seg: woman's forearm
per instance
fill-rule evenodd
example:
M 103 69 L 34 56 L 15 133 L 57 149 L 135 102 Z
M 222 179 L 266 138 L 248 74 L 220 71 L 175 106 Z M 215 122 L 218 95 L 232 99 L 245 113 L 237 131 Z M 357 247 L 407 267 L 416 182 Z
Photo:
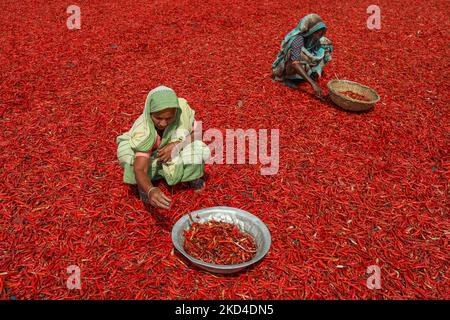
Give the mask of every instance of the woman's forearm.
M 317 85 L 315 81 L 311 79 L 305 70 L 299 63 L 293 65 L 294 69 L 296 72 L 298 74 L 306 80 L 311 86 L 315 86 Z
M 150 179 L 147 174 L 144 170 L 135 170 L 135 177 L 139 188 L 145 192 L 146 192 L 153 186 Z

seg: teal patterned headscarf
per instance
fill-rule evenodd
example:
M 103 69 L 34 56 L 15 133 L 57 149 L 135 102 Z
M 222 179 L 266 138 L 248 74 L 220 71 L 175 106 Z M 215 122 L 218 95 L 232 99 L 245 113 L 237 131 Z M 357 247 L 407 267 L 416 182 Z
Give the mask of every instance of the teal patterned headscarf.
M 319 43 L 319 39 L 317 42 L 308 41 L 308 37 L 312 35 L 315 32 L 322 29 L 327 30 L 327 28 L 325 24 L 320 16 L 314 13 L 307 15 L 301 19 L 297 27 L 290 31 L 285 37 L 282 43 L 281 48 L 276 59 L 273 64 L 271 68 L 275 68 L 281 60 L 285 57 L 287 53 L 290 49 L 292 43 L 295 38 L 300 35 L 304 37 L 306 41 L 304 45 L 307 50 L 313 52 L 317 47 Z

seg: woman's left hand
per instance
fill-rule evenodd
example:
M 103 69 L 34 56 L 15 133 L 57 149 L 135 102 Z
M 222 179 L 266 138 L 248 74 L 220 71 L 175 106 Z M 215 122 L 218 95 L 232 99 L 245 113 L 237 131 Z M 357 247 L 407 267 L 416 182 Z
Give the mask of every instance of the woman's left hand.
M 158 162 L 160 162 L 164 163 L 169 162 L 172 158 L 172 153 L 174 150 L 180 143 L 179 141 L 175 141 L 177 142 L 173 142 L 169 143 L 160 149 L 157 154 L 157 158 Z M 179 151 L 176 151 L 177 155 Z

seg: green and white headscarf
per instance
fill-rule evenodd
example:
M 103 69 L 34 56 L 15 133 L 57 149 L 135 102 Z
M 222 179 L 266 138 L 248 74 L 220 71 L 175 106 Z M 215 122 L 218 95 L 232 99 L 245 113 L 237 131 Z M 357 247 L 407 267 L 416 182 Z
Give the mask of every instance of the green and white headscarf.
M 116 138 L 118 159 L 120 164 L 124 170 L 124 182 L 134 184 L 136 183 L 133 170 L 133 166 L 136 152 L 148 152 L 153 146 L 156 141 L 157 132 L 151 117 L 151 112 L 158 112 L 166 109 L 173 108 L 177 109 L 176 115 L 174 121 L 165 129 L 159 149 L 171 141 L 182 141 L 192 130 L 195 115 L 195 111 L 190 108 L 186 100 L 182 98 L 178 98 L 173 90 L 164 86 L 159 86 L 149 92 L 145 104 L 144 111 L 134 123 L 131 129 Z
M 165 129 L 160 146 L 162 147 L 170 141 L 177 140 L 181 140 L 191 131 L 194 112 L 187 106 L 187 102 L 183 99 L 179 99 L 173 89 L 163 86 L 159 86 L 149 92 L 146 100 L 143 115 L 134 123 L 132 130 L 135 129 L 130 140 L 130 144 L 134 151 L 145 152 L 149 151 L 156 141 L 157 132 L 151 117 L 151 113 L 161 111 L 172 108 L 176 109 L 176 115 L 174 121 Z

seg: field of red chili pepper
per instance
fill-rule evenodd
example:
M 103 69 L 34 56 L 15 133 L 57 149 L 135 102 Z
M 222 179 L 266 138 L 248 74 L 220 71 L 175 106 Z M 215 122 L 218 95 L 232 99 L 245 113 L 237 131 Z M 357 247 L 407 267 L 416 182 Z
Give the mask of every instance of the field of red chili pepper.
M 174 1 L 76 1 L 81 10 L 81 29 L 69 31 L 66 25 L 68 1 L 1 1 L 0 6 L 0 149 L 0 299 L 450 299 L 449 146 L 449 2 L 444 0 L 354 1 L 202 1 L 196 0 Z M 172 188 L 159 184 L 173 199 L 172 209 L 147 211 L 137 196 L 122 181 L 122 171 L 116 158 L 115 137 L 128 130 L 143 109 L 147 93 L 160 83 L 170 87 L 189 101 L 204 129 L 280 129 L 280 164 L 278 174 L 261 176 L 261 165 L 207 165 L 207 190 L 198 194 L 182 185 Z M 217 205 L 237 207 L 255 214 L 267 224 L 273 240 L 269 253 L 259 264 L 237 275 L 221 276 L 194 269 L 174 251 L 170 236 L 171 226 L 186 212 Z M 369 113 L 348 113 L 314 97 L 308 84 L 296 91 L 271 80 L 271 66 L 284 35 L 296 26 L 301 17 L 311 12 L 320 14 L 328 27 L 327 35 L 334 43 L 333 61 L 325 67 L 320 84 L 325 90 L 327 81 L 336 78 L 353 80 L 374 88 L 382 98 Z M 376 3 L 381 9 L 381 30 L 368 30 L 366 7 Z M 81 273 L 81 290 L 67 288 L 68 266 L 78 266 Z M 380 267 L 381 289 L 368 289 L 367 267 L 375 265 Z

